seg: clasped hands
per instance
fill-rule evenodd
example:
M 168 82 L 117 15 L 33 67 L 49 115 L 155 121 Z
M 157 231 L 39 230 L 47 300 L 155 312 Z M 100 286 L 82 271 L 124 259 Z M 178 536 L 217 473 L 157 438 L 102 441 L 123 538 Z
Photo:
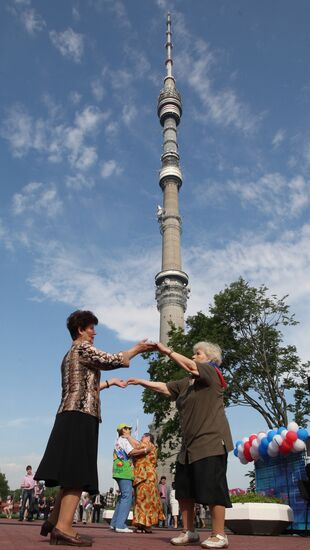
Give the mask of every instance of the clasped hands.
M 139 349 L 139 353 L 142 353 L 152 351 L 158 351 L 165 354 L 169 355 L 171 351 L 170 348 L 160 342 L 156 342 L 148 341 L 147 339 L 143 339 L 135 345 Z M 127 387 L 129 385 L 138 385 L 141 379 L 132 377 L 127 380 L 120 379 L 116 378 L 113 378 L 113 385 L 123 388 Z

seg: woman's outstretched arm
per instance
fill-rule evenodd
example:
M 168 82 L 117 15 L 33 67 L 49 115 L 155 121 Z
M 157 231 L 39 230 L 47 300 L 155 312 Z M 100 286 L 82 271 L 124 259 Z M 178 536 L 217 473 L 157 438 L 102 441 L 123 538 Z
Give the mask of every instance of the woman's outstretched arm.
M 176 352 L 170 348 L 160 342 L 159 341 L 156 345 L 159 352 L 165 354 L 175 362 L 182 368 L 186 371 L 194 375 L 200 375 L 198 370 L 195 362 L 191 359 L 181 354 Z
M 166 383 L 160 382 L 156 382 L 148 380 L 137 378 L 130 378 L 126 381 L 128 385 L 141 385 L 141 386 L 149 389 L 158 393 L 160 393 L 168 397 L 172 397 L 169 391 Z

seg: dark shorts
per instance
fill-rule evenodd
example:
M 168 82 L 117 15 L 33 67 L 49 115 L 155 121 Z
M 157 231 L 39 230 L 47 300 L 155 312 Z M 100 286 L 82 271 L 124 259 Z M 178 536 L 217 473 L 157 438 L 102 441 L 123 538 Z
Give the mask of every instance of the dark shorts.
M 176 491 L 176 500 L 193 499 L 195 503 L 207 505 L 220 505 L 228 508 L 232 507 L 230 500 L 226 476 L 227 464 L 227 454 L 223 454 L 204 458 L 189 464 L 181 464 L 177 461 L 175 479 Z

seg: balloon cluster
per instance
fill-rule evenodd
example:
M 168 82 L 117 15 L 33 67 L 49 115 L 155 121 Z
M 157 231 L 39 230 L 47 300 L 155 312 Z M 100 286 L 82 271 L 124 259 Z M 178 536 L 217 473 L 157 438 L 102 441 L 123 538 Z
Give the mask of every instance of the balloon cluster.
M 236 442 L 234 451 L 234 455 L 238 458 L 243 465 L 249 462 L 258 460 L 260 458 L 264 459 L 267 457 L 276 457 L 278 454 L 285 455 L 289 454 L 290 452 L 297 453 L 305 450 L 306 446 L 305 442 L 310 435 L 307 430 L 298 426 L 296 422 L 289 422 L 287 428 L 283 427 L 272 429 L 267 432 L 259 432 L 257 435 L 253 434 Z

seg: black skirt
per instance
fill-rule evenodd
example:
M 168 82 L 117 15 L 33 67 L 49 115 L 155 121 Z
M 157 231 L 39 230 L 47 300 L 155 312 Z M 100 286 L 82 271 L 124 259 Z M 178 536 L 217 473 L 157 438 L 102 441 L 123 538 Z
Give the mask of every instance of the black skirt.
M 195 503 L 206 505 L 220 505 L 228 508 L 232 507 L 230 499 L 226 476 L 227 464 L 227 454 L 207 457 L 189 464 L 181 464 L 177 461 L 175 479 L 176 493 L 176 500 L 193 499 Z
M 59 486 L 65 489 L 70 489 L 86 491 L 91 494 L 98 494 L 98 477 L 97 466 L 98 436 L 99 420 L 95 417 L 88 414 L 77 411 L 66 411 L 56 415 L 55 422 L 43 457 L 34 477 L 37 480 L 44 480 L 47 487 Z

